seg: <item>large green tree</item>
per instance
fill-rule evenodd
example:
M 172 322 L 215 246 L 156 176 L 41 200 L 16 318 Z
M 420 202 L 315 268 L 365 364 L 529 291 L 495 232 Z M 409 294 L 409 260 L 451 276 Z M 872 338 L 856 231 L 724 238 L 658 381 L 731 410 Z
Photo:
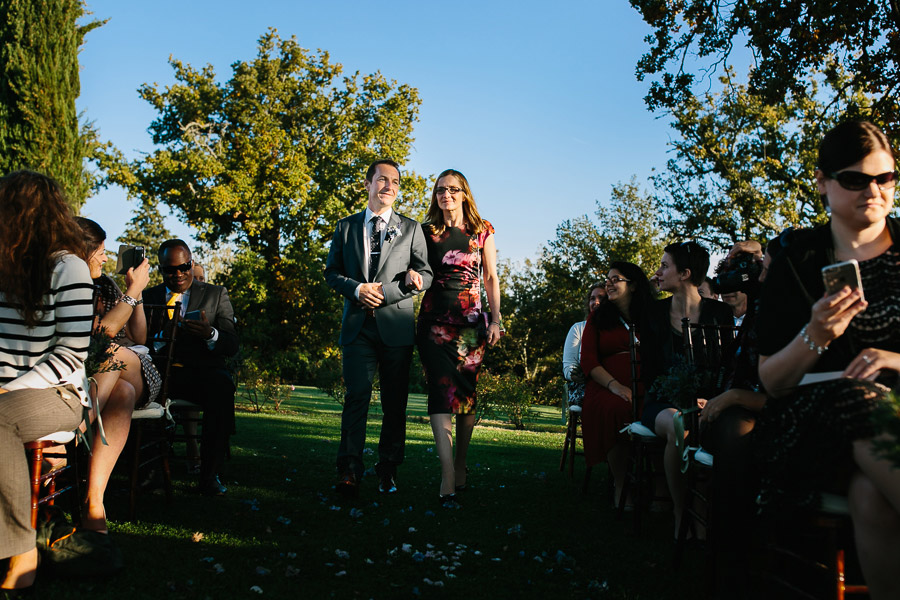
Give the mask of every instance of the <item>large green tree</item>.
M 387 157 L 402 163 L 409 153 L 420 101 L 416 89 L 388 80 L 379 73 L 342 75 L 342 65 L 330 62 L 328 52 L 313 53 L 300 47 L 295 38 L 281 39 L 273 29 L 260 38 L 255 59 L 233 63 L 231 78 L 222 83 L 209 64 L 200 70 L 172 58 L 175 83 L 163 89 L 154 84 L 143 84 L 139 93 L 159 114 L 149 127 L 156 150 L 134 161 L 107 161 L 111 181 L 121 184 L 138 200 L 157 199 L 172 208 L 177 216 L 198 231 L 198 238 L 211 246 L 233 242 L 236 252 L 230 275 L 222 281 L 228 285 L 242 329 L 243 342 L 265 358 L 281 357 L 289 376 L 303 377 L 303 366 L 336 340 L 335 332 L 340 318 L 339 298 L 325 286 L 322 273 L 335 221 L 365 207 L 363 175 L 372 159 Z M 397 202 L 401 211 L 424 200 L 406 195 Z M 421 193 L 421 181 L 412 176 L 409 187 Z
M 86 159 L 93 154 L 96 143 L 96 134 L 90 124 L 82 121 L 76 111 L 75 102 L 80 93 L 78 53 L 87 32 L 103 24 L 95 20 L 79 26 L 78 20 L 86 14 L 82 0 L 0 0 L 0 174 L 26 168 L 43 172 L 58 180 L 66 192 L 73 209 L 78 210 L 90 193 L 93 179 L 85 164 Z
M 822 220 L 826 217 L 813 180 L 818 144 L 825 132 L 845 116 L 845 108 L 852 105 L 864 109 L 869 101 L 865 95 L 853 89 L 847 77 L 839 76 L 833 85 L 821 82 L 820 74 L 814 71 L 805 79 L 810 96 L 792 97 L 771 105 L 750 92 L 747 85 L 735 83 L 731 68 L 720 78 L 721 90 L 687 97 L 672 110 L 672 128 L 679 134 L 671 143 L 673 151 L 666 170 L 653 178 L 662 204 L 668 207 L 666 226 L 675 236 L 706 240 L 714 247 L 723 247 L 743 239 L 765 239 L 787 226 L 807 226 Z
M 565 337 L 572 323 L 583 319 L 584 297 L 591 284 L 604 278 L 610 262 L 620 259 L 638 264 L 649 275 L 657 268 L 665 241 L 656 200 L 633 179 L 614 185 L 608 202 L 598 202 L 593 218 L 585 215 L 563 222 L 557 229 L 556 236 L 542 251 L 538 261 L 515 265 L 507 262 L 501 263 L 502 309 L 509 336 L 486 356 L 486 366 L 496 372 L 515 372 L 533 384 L 538 396 L 550 401 L 558 400 L 561 351 Z
M 897 87 L 900 80 L 900 4 L 895 0 L 857 0 L 846 2 L 827 2 L 817 0 L 630 0 L 654 32 L 646 38 L 651 48 L 637 64 L 638 78 L 650 77 L 653 81 L 646 99 L 651 109 L 671 109 L 693 95 L 699 82 L 704 88 L 709 82 L 702 81 L 734 63 L 735 46 L 749 49 L 753 66 L 748 81 L 749 91 L 768 104 L 775 104 L 789 95 L 799 100 L 814 95 L 807 74 L 817 69 L 830 79 L 838 79 L 849 73 L 848 88 L 866 90 L 873 98 L 871 113 L 874 119 L 896 132 L 900 126 L 900 112 L 897 101 Z

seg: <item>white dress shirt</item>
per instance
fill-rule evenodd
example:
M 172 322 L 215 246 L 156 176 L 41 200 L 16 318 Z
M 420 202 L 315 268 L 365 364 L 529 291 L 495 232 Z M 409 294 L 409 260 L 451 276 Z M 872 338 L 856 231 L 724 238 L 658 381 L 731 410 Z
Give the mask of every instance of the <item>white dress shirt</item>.
M 367 206 L 364 217 L 363 244 L 364 253 L 363 260 L 363 275 L 368 281 L 368 269 L 370 254 L 370 240 L 373 230 L 373 224 L 371 221 L 375 214 Z M 379 216 L 385 223 L 385 227 L 381 233 L 381 238 L 382 250 L 389 225 L 393 212 L 390 208 Z M 362 283 L 355 289 L 355 295 L 358 300 Z

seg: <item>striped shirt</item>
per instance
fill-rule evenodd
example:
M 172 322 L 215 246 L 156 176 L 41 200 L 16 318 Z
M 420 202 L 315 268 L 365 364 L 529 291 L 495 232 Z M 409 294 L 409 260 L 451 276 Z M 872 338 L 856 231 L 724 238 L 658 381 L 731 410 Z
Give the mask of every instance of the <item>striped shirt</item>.
M 86 390 L 88 389 L 84 364 L 87 357 L 93 318 L 93 289 L 88 265 L 73 254 L 59 253 L 59 260 L 52 272 L 50 289 L 44 299 L 44 311 L 35 327 L 27 327 L 15 304 L 7 302 L 5 296 L 0 292 L 0 387 L 10 391 L 21 389 L 43 389 L 62 386 L 72 386 L 85 406 L 89 406 Z

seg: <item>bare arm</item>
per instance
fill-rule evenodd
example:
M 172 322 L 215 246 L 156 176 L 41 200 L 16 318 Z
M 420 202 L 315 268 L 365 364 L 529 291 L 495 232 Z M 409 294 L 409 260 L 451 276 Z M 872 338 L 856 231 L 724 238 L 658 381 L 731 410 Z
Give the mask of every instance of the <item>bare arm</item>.
M 500 322 L 501 318 L 500 305 L 500 287 L 497 272 L 497 252 L 493 234 L 489 234 L 484 241 L 483 255 L 484 259 L 482 264 L 484 285 L 491 313 L 491 323 L 488 329 L 488 345 L 495 345 L 500 339 Z

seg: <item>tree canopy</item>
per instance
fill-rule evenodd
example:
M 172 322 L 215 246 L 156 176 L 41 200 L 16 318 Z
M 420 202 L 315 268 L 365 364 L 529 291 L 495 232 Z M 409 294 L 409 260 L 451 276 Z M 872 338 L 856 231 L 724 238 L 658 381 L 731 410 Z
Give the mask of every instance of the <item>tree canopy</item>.
M 0 172 L 5 173 L 26 168 L 46 173 L 58 181 L 66 192 L 73 209 L 77 212 L 90 193 L 94 178 L 84 164 L 96 147 L 96 134 L 90 124 L 80 121 L 75 102 L 80 93 L 78 53 L 87 33 L 103 23 L 97 20 L 78 26 L 77 21 L 86 14 L 82 0 L 0 0 Z
M 227 283 L 247 345 L 264 356 L 287 351 L 295 356 L 288 361 L 297 367 L 310 360 L 309 352 L 337 342 L 334 333 L 340 318 L 339 299 L 324 283 L 322 274 L 328 243 L 337 220 L 365 207 L 363 179 L 367 165 L 377 158 L 390 158 L 402 163 L 409 153 L 420 101 L 415 88 L 388 80 L 380 73 L 343 75 L 342 65 L 330 62 L 327 51 L 311 52 L 301 47 L 295 38 L 281 39 L 273 28 L 259 39 L 257 55 L 251 60 L 233 62 L 231 79 L 221 83 L 210 65 L 199 69 L 171 58 L 176 83 L 162 89 L 154 84 L 144 84 L 138 92 L 159 114 L 149 127 L 156 150 L 131 162 L 111 148 L 107 160 L 111 181 L 122 185 L 142 202 L 158 200 L 172 208 L 178 217 L 197 230 L 199 239 L 213 247 L 225 243 L 235 244 L 236 252 Z M 398 201 L 397 209 L 419 204 L 423 198 L 406 195 Z M 418 194 L 424 187 L 414 174 L 403 182 Z
M 637 64 L 638 79 L 653 78 L 646 100 L 650 109 L 673 108 L 694 93 L 693 86 L 704 77 L 713 77 L 728 65 L 736 46 L 744 45 L 751 51 L 753 64 L 748 83 L 749 91 L 768 104 L 777 103 L 789 95 L 799 98 L 812 96 L 807 73 L 819 69 L 829 81 L 849 73 L 848 88 L 864 90 L 873 97 L 872 115 L 887 128 L 896 132 L 900 124 L 896 90 L 900 79 L 900 10 L 895 0 L 856 0 L 852 2 L 824 2 L 816 0 L 630 0 L 654 31 L 647 38 L 650 49 Z

